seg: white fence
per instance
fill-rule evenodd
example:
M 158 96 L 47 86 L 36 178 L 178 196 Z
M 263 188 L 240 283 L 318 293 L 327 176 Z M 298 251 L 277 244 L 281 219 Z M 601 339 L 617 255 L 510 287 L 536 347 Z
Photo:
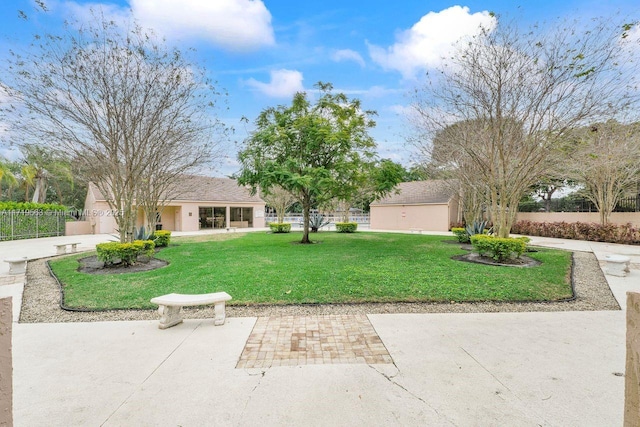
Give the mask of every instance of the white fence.
M 368 225 L 370 222 L 370 216 L 367 214 L 360 214 L 356 215 L 349 215 L 349 222 L 355 222 L 361 225 Z M 303 222 L 303 217 L 302 213 L 289 213 L 284 216 L 284 222 L 287 223 L 297 224 Z M 342 215 L 328 214 L 323 214 L 324 220 L 334 224 L 337 222 L 343 222 L 343 219 Z M 277 222 L 277 216 L 269 214 L 265 218 L 265 222 L 268 223 L 273 222 Z

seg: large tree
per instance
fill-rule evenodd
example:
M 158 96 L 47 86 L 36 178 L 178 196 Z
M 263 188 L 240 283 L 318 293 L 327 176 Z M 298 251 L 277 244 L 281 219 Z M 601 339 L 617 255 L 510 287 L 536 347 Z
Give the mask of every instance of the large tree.
M 571 155 L 572 161 L 568 166 L 566 174 L 585 186 L 584 193 L 595 205 L 599 212 L 600 221 L 603 225 L 608 223 L 610 215 L 618 202 L 625 194 L 636 187 L 640 179 L 640 123 L 622 124 L 612 120 L 604 123 L 600 123 L 585 127 L 574 132 L 576 142 Z
M 434 136 L 440 136 L 440 148 L 456 158 L 460 166 L 457 170 L 461 181 L 486 194 L 494 227 L 499 236 L 508 237 L 521 198 L 544 176 L 548 163 L 561 161 L 563 135 L 569 130 L 597 117 L 605 117 L 625 110 L 631 100 L 629 88 L 638 65 L 633 59 L 632 41 L 628 34 L 632 25 L 617 26 L 604 19 L 594 23 L 555 22 L 551 28 L 521 31 L 516 24 L 497 20 L 494 28 L 481 28 L 479 34 L 460 42 L 455 53 L 437 73 L 428 74 L 428 84 L 415 92 L 415 123 L 420 133 L 419 147 L 427 157 L 432 157 Z
M 286 210 L 296 202 L 296 197 L 288 191 L 278 185 L 275 185 L 270 188 L 268 192 L 262 191 L 260 195 L 267 205 L 275 210 L 278 223 L 283 223 Z
M 176 49 L 169 48 L 152 34 L 134 24 L 123 28 L 95 13 L 93 22 L 67 25 L 65 34 L 37 36 L 27 52 L 12 51 L 6 78 L 0 84 L 12 101 L 3 108 L 12 136 L 26 142 L 46 144 L 50 148 L 67 153 L 78 162 L 85 179 L 93 181 L 105 196 L 114 214 L 122 242 L 131 233 L 136 221 L 136 198 L 154 218 L 157 207 L 167 195 L 165 191 L 177 174 L 192 172 L 211 160 L 216 139 L 213 130 L 220 129 L 215 118 L 214 102 L 219 96 L 202 69 Z
M 302 206 L 304 231 L 301 243 L 309 243 L 309 216 L 312 205 L 320 205 L 334 198 L 347 199 L 353 195 L 354 183 L 359 183 L 374 170 L 377 163 L 374 140 L 367 131 L 376 124 L 371 118 L 374 112 L 362 110 L 359 99 L 349 99 L 343 93 L 333 93 L 331 84 L 318 83 L 319 97 L 315 103 L 310 102 L 306 93 L 301 92 L 294 95 L 291 105 L 268 108 L 262 111 L 255 122 L 256 130 L 246 139 L 238 157 L 242 167 L 238 177 L 240 184 L 252 186 L 254 191 L 260 188 L 267 192 L 276 185 L 295 195 Z M 383 179 L 371 190 L 375 194 L 384 194 L 392 189 L 398 182 L 393 179 Z

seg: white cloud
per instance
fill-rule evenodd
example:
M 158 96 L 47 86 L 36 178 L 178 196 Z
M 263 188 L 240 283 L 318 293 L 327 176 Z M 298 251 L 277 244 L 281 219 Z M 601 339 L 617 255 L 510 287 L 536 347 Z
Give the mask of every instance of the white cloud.
M 396 35 L 396 43 L 386 49 L 372 44 L 368 44 L 370 57 L 385 69 L 399 71 L 405 79 L 414 79 L 418 71 L 436 67 L 442 64 L 443 58 L 449 55 L 452 51 L 454 44 L 463 37 L 478 33 L 480 27 L 495 28 L 496 20 L 487 11 L 471 14 L 468 7 L 453 6 L 440 12 L 430 12 L 424 16 L 408 30 L 403 31 Z
M 158 33 L 171 38 L 207 40 L 222 48 L 234 51 L 246 51 L 276 44 L 273 28 L 271 24 L 271 15 L 264 3 L 260 0 L 130 0 L 131 8 L 135 17 L 140 21 L 143 26 L 151 28 Z
M 70 13 L 70 15 L 78 19 L 80 25 L 84 22 L 91 22 L 95 20 L 97 16 L 103 15 L 106 21 L 113 21 L 119 24 L 125 24 L 129 22 L 131 17 L 130 10 L 116 5 L 103 3 L 84 3 L 80 4 L 73 1 L 67 1 L 60 4 Z M 53 7 L 57 8 L 57 4 L 53 3 Z M 51 6 L 49 2 L 47 6 Z
M 361 55 L 357 52 L 350 49 L 343 49 L 335 51 L 332 55 L 331 59 L 336 62 L 347 61 L 353 61 L 360 65 L 361 67 L 365 67 L 365 62 Z
M 296 70 L 279 69 L 281 70 L 272 70 L 270 73 L 271 79 L 269 83 L 261 82 L 251 78 L 245 81 L 246 84 L 256 89 L 262 93 L 270 97 L 279 98 L 289 97 L 298 92 L 304 91 L 303 84 L 302 86 L 303 77 L 302 73 Z

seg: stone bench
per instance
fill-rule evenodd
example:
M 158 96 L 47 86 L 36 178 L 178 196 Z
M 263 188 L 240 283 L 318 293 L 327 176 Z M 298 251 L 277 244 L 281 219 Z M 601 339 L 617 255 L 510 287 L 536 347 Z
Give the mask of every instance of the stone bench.
M 55 244 L 56 250 L 56 254 L 59 255 L 63 255 L 67 253 L 66 250 L 67 246 L 71 246 L 71 252 L 73 253 L 77 252 L 77 247 L 80 243 L 76 242 L 75 243 Z
M 214 304 L 214 311 L 215 315 L 214 322 L 215 326 L 224 324 L 226 315 L 225 312 L 225 302 L 233 298 L 225 292 L 216 292 L 218 293 L 200 294 L 191 295 L 189 294 L 178 294 L 174 293 L 156 297 L 150 300 L 151 303 L 159 305 L 158 311 L 161 316 L 159 326 L 160 329 L 165 329 L 181 323 L 183 320 L 181 310 L 183 306 L 197 306 Z
M 26 273 L 26 267 L 28 258 L 26 257 L 6 259 L 4 261 L 9 264 L 9 275 L 18 275 Z
M 422 228 L 410 228 L 410 232 L 413 233 L 415 233 L 422 234 L 423 230 Z
M 629 273 L 630 269 L 629 270 L 630 257 L 625 256 L 621 255 L 608 255 L 604 257 L 606 264 L 606 273 L 610 275 L 621 277 L 625 277 Z

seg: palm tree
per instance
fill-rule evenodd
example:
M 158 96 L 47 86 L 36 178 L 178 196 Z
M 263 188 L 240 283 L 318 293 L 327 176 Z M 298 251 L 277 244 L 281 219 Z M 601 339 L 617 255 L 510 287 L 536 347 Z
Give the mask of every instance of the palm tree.
M 24 158 L 25 164 L 22 168 L 22 174 L 25 186 L 27 200 L 30 187 L 34 189 L 32 202 L 39 203 L 44 203 L 46 200 L 46 195 L 48 184 L 52 183 L 58 195 L 58 202 L 62 203 L 62 196 L 60 188 L 60 181 L 64 181 L 73 182 L 73 177 L 71 169 L 70 162 L 61 155 L 50 150 L 42 146 L 34 144 L 27 144 L 22 147 L 22 153 Z
M 11 188 L 18 185 L 18 181 L 14 174 L 12 173 L 9 162 L 4 158 L 0 158 L 0 199 L 2 196 L 2 186 L 4 182 L 9 186 L 9 192 Z

